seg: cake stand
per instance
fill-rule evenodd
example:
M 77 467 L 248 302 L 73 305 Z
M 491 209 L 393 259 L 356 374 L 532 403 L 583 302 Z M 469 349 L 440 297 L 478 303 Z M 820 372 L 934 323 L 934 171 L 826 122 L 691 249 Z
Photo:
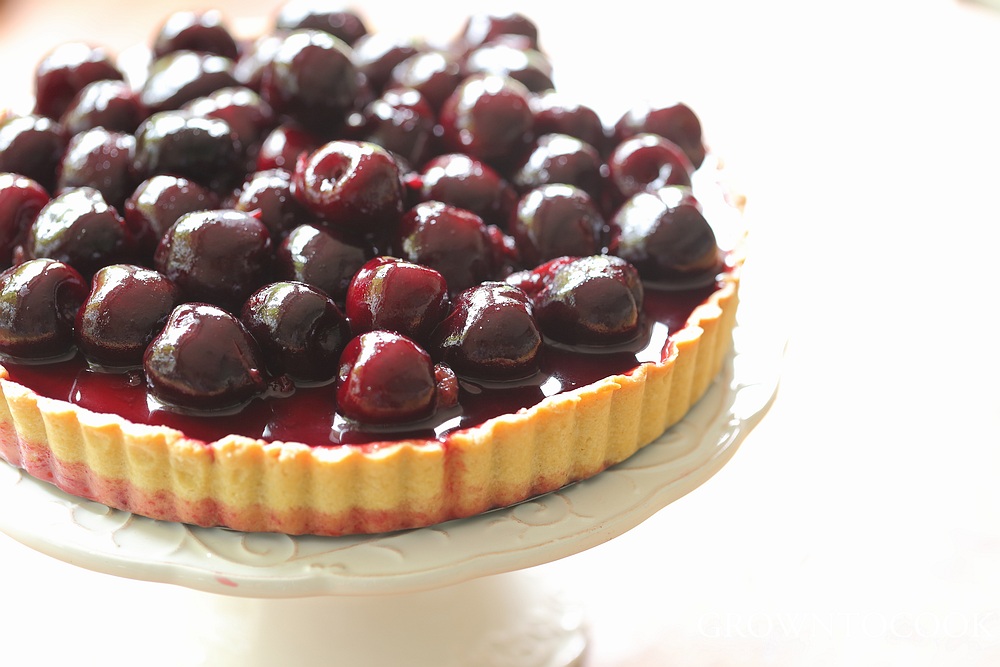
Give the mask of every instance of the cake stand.
M 579 664 L 586 647 L 584 610 L 562 591 L 538 580 L 528 569 L 576 553 L 619 536 L 708 480 L 729 460 L 745 436 L 763 416 L 776 394 L 782 346 L 746 338 L 744 326 L 736 328 L 734 352 L 705 396 L 680 423 L 628 460 L 591 479 L 511 507 L 427 528 L 380 535 L 327 538 L 244 533 L 151 520 L 73 497 L 6 464 L 0 464 L 0 530 L 33 549 L 81 567 L 126 578 L 176 584 L 188 590 L 202 665 L 395 665 L 561 667 Z

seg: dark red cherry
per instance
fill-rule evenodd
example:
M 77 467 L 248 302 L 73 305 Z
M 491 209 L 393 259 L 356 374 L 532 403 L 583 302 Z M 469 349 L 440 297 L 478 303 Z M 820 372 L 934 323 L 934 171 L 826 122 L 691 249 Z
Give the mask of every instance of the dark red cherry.
M 435 111 L 439 110 L 445 101 L 462 81 L 463 76 L 459 62 L 454 55 L 440 50 L 430 49 L 420 51 L 402 61 L 394 67 L 385 85 L 386 89 L 394 87 L 408 88 L 418 90 L 425 98 Z
M 677 186 L 661 189 L 654 193 L 639 193 L 628 199 L 611 220 L 617 235 L 615 253 L 635 266 L 643 278 L 655 280 L 700 277 L 712 282 L 721 265 L 721 255 L 713 229 L 701 212 L 700 206 L 688 188 Z
M 345 309 L 355 335 L 377 329 L 391 330 L 420 342 L 426 342 L 432 330 L 447 314 L 449 309 L 448 288 L 443 275 L 431 268 L 391 257 L 377 257 L 367 262 L 353 278 L 348 289 Z
M 368 31 L 360 14 L 341 3 L 328 0 L 288 0 L 281 7 L 275 19 L 275 28 L 280 31 L 289 31 L 305 29 L 324 31 L 351 45 L 366 35 Z
M 79 91 L 92 82 L 102 80 L 123 80 L 123 74 L 115 65 L 111 56 L 105 49 L 80 42 L 69 42 L 60 45 L 47 54 L 39 64 L 35 72 L 35 113 L 54 119 L 60 118 Z
M 439 116 L 439 121 L 442 128 L 442 143 L 448 151 L 465 153 L 496 166 L 518 160 L 534 138 L 533 131 L 534 123 L 528 100 L 531 95 L 525 85 L 508 77 L 496 75 L 475 75 L 465 79 L 443 104 Z
M 517 244 L 524 265 L 532 267 L 545 261 L 566 255 L 583 256 L 598 254 L 602 248 L 602 241 L 605 234 L 605 222 L 590 196 L 584 191 L 569 185 L 553 184 L 541 186 L 528 192 L 521 198 L 516 214 L 511 223 L 510 231 Z
M 579 258 L 558 258 L 540 266 L 534 271 L 541 279 L 535 284 L 541 288 L 531 295 L 538 324 L 545 336 L 564 343 L 584 345 L 601 345 L 625 342 L 635 337 L 639 330 L 643 296 L 642 284 L 635 268 L 620 258 L 605 254 Z
M 261 77 L 261 96 L 279 113 L 289 115 L 305 128 L 320 133 L 328 133 L 339 125 L 353 105 L 359 90 L 359 76 L 351 60 L 349 47 L 341 40 L 328 33 L 316 30 L 299 30 L 286 34 L 270 60 L 263 66 Z
M 196 98 L 184 105 L 183 109 L 193 116 L 216 118 L 226 121 L 230 126 L 244 148 L 256 147 L 274 127 L 276 123 L 276 115 L 269 105 L 254 91 L 246 87 L 238 86 L 219 89 L 203 97 Z
M 495 258 L 493 244 L 486 226 L 480 217 L 469 211 L 436 201 L 421 202 L 402 216 L 396 241 L 393 246 L 396 255 L 408 261 L 435 269 L 444 277 L 451 293 L 455 294 L 467 288 L 493 278 L 496 273 Z
M 318 143 L 313 135 L 293 125 L 281 124 L 270 132 L 263 140 L 256 158 L 256 171 L 266 171 L 272 169 L 282 169 L 292 172 L 300 155 L 311 152 L 318 148 Z
M 572 185 L 585 191 L 597 202 L 602 201 L 604 188 L 603 161 L 596 148 L 575 137 L 563 134 L 549 134 L 540 137 L 532 151 L 510 178 L 515 187 L 522 193 L 546 184 L 558 183 Z
M 552 68 L 547 58 L 539 51 L 529 48 L 518 48 L 508 43 L 499 42 L 487 44 L 476 48 L 467 55 L 463 65 L 463 71 L 466 76 L 480 74 L 490 74 L 507 76 L 520 82 L 530 91 L 535 93 L 553 89 Z
M 307 224 L 294 228 L 281 243 L 276 253 L 275 275 L 284 280 L 295 280 L 310 284 L 321 289 L 338 303 L 344 303 L 350 281 L 371 255 L 365 248 L 340 238 L 329 231 Z
M 441 359 L 460 376 L 497 380 L 520 378 L 531 375 L 537 370 L 538 356 L 542 347 L 542 338 L 532 312 L 532 305 L 527 295 L 517 287 L 501 282 L 486 282 L 463 291 L 456 299 L 453 309 L 433 334 L 432 350 L 436 358 Z
M 173 224 L 183 215 L 191 212 L 216 208 L 219 202 L 216 196 L 207 188 L 185 178 L 166 175 L 156 175 L 141 183 L 126 201 L 124 207 L 124 217 L 135 238 L 139 254 L 150 259 L 160 239 Z
M 11 266 L 14 249 L 23 243 L 29 228 L 40 211 L 50 200 L 48 192 L 37 182 L 18 174 L 0 173 L 0 271 Z
M 651 192 L 668 185 L 677 185 L 690 186 L 693 167 L 681 149 L 659 135 L 646 133 L 633 136 L 618 144 L 612 152 L 608 160 L 609 178 L 621 197 L 627 198 L 639 192 Z
M 704 160 L 706 151 L 703 141 L 701 123 L 692 109 L 683 103 L 678 102 L 669 105 L 655 106 L 648 104 L 633 108 L 622 116 L 616 124 L 614 130 L 616 140 L 620 142 L 637 134 L 652 133 L 663 137 L 681 148 L 695 169 L 700 167 Z
M 565 94 L 550 90 L 534 96 L 530 99 L 530 105 L 534 118 L 534 129 L 537 136 L 549 134 L 562 134 L 575 137 L 594 147 L 603 155 L 608 143 L 608 132 L 596 111 L 569 98 Z
M 169 53 L 183 50 L 214 54 L 235 60 L 238 55 L 238 46 L 224 23 L 222 15 L 217 9 L 207 11 L 180 11 L 170 14 L 158 30 L 153 43 L 153 57 L 159 58 Z
M 270 61 L 282 42 L 283 35 L 278 34 L 267 34 L 259 37 L 244 47 L 242 54 L 235 64 L 234 69 L 234 75 L 240 84 L 255 91 L 260 92 L 263 70 Z
M 418 178 L 410 181 L 414 197 L 419 201 L 439 201 L 471 211 L 488 223 L 505 228 L 517 202 L 517 194 L 508 182 L 500 176 L 496 170 L 482 161 L 461 153 L 453 153 L 435 157 L 426 163 Z
M 271 240 L 266 226 L 249 214 L 233 210 L 195 211 L 183 216 L 164 235 L 154 255 L 154 267 L 180 287 L 186 300 L 209 302 L 236 312 L 253 292 L 269 281 L 272 251 Z
M 29 229 L 24 246 L 25 258 L 50 258 L 69 264 L 86 277 L 92 276 L 97 270 L 106 265 L 128 261 L 133 249 L 133 240 L 125 221 L 115 209 L 107 203 L 99 191 L 93 188 L 85 187 L 66 191 L 53 199 L 43 207 Z
M 308 155 L 301 155 L 293 173 L 292 193 L 299 201 L 333 228 L 360 235 L 381 233 L 394 227 L 403 209 L 403 187 L 397 163 L 388 151 L 372 143 L 348 141 L 331 141 Z
M 478 13 L 467 18 L 459 43 L 467 49 L 472 49 L 495 41 L 506 36 L 521 36 L 526 38 L 526 42 L 531 48 L 538 49 L 539 45 L 537 26 L 523 14 L 514 12 L 505 14 Z
M 423 163 L 430 153 L 436 121 L 436 113 L 420 92 L 414 89 L 395 88 L 386 91 L 382 96 L 367 105 L 362 113 L 362 123 L 359 129 L 362 139 L 379 145 L 412 165 Z
M 267 387 L 264 360 L 257 344 L 237 318 L 217 306 L 201 303 L 186 303 L 176 307 L 171 313 L 164 327 L 145 350 L 143 363 L 148 389 L 152 395 L 167 406 L 195 413 L 215 412 L 238 408 L 265 391 Z
M 131 195 L 138 182 L 134 169 L 135 137 L 129 133 L 113 132 L 99 127 L 79 133 L 70 140 L 60 166 L 57 187 L 58 191 L 80 187 L 92 187 L 101 192 L 106 202 L 121 210 L 127 197 Z
M 140 100 L 150 113 L 178 109 L 188 102 L 220 89 L 240 85 L 234 76 L 234 61 L 222 56 L 186 51 L 177 51 L 166 54 L 152 63 L 148 75 L 140 91 Z
M 11 116 L 0 121 L 0 172 L 16 173 L 35 180 L 49 191 L 54 191 L 58 166 L 61 161 L 67 142 L 62 127 L 57 123 L 43 116 L 33 115 Z
M 134 133 L 143 119 L 148 116 L 148 112 L 139 99 L 138 93 L 126 82 L 118 80 L 101 80 L 88 84 L 76 95 L 60 119 L 67 136 L 72 136 L 84 131 L 100 127 L 112 132 Z
M 393 424 L 413 421 L 428 417 L 434 411 L 436 387 L 434 365 L 429 354 L 412 340 L 395 332 L 377 330 L 361 334 L 348 343 L 341 357 L 337 393 L 338 412 L 348 419 L 371 424 Z
M 5 270 L 0 276 L 0 346 L 0 354 L 16 359 L 27 360 L 42 360 L 63 356 L 73 350 L 73 326 L 76 313 L 86 297 L 88 289 L 86 281 L 76 270 L 64 263 L 45 258 L 31 260 Z
M 293 229 L 316 219 L 291 193 L 291 175 L 288 171 L 277 169 L 250 173 L 240 192 L 233 207 L 237 210 L 251 213 L 266 225 L 274 242 L 280 242 Z
M 91 362 L 101 366 L 116 367 L 140 367 L 146 347 L 162 329 L 170 313 L 181 301 L 180 289 L 163 275 L 150 269 L 128 264 L 114 264 L 102 268 L 94 276 L 89 294 L 77 314 L 75 331 L 77 347 Z
M 337 374 L 340 355 L 351 336 L 351 330 L 344 315 L 329 296 L 317 288 L 298 282 L 276 282 L 266 285 L 249 297 L 242 309 L 241 321 L 260 346 L 268 368 L 273 375 L 286 375 L 297 383 L 323 382 L 333 379 Z
M 426 48 L 417 38 L 399 38 L 382 32 L 366 34 L 353 44 L 352 60 L 374 90 L 379 91 L 383 90 L 392 75 L 392 71 L 398 64 Z
M 226 121 L 215 118 L 194 117 L 185 112 L 168 111 L 154 114 L 141 124 L 136 135 L 135 167 L 138 177 L 145 179 L 160 174 L 169 174 L 189 179 L 214 190 L 222 190 L 238 184 L 244 173 L 242 147 L 235 133 Z

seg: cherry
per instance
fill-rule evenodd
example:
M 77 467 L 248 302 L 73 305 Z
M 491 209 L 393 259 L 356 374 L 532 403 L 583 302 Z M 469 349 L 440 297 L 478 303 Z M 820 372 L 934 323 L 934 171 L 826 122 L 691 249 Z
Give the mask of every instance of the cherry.
M 361 125 L 359 129 L 363 140 L 378 144 L 409 164 L 422 164 L 430 153 L 436 121 L 436 113 L 421 93 L 414 89 L 395 88 L 387 91 L 380 97 L 367 105 L 363 111 Z
M 426 163 L 418 178 L 409 182 L 418 201 L 439 201 L 468 210 L 480 216 L 486 222 L 505 227 L 517 202 L 517 194 L 508 182 L 494 169 L 482 161 L 461 153 L 452 153 L 435 157 Z
M 232 60 L 218 55 L 185 51 L 174 51 L 158 59 L 150 66 L 148 75 L 139 93 L 141 102 L 151 113 L 178 109 L 188 102 L 220 89 L 239 85 L 234 74 L 234 64 Z
M 419 420 L 427 417 L 434 411 L 436 388 L 435 368 L 429 354 L 411 339 L 394 332 L 376 330 L 361 334 L 350 341 L 341 356 L 337 392 L 338 412 L 346 418 L 364 423 L 393 424 Z
M 518 48 L 508 43 L 499 42 L 486 44 L 475 49 L 467 55 L 463 65 L 463 71 L 466 76 L 478 74 L 490 74 L 507 76 L 520 82 L 530 91 L 535 93 L 553 89 L 552 68 L 546 57 L 539 51 L 529 48 Z
M 275 20 L 275 28 L 280 31 L 289 31 L 305 29 L 324 31 L 351 45 L 366 35 L 368 31 L 361 16 L 356 12 L 339 4 L 321 0 L 288 0 L 280 9 Z
M 144 179 L 159 174 L 169 174 L 189 179 L 214 190 L 224 189 L 237 183 L 243 172 L 242 147 L 237 136 L 226 121 L 215 118 L 199 118 L 182 111 L 167 111 L 154 114 L 145 120 L 139 128 L 136 135 L 135 167 L 138 176 Z
M 569 99 L 562 93 L 549 89 L 540 94 L 532 96 L 529 102 L 534 118 L 535 135 L 542 136 L 548 134 L 562 134 L 575 137 L 592 146 L 603 154 L 607 146 L 609 134 L 598 114 L 590 107 Z
M 173 224 L 183 215 L 191 212 L 215 208 L 218 203 L 217 197 L 207 188 L 185 178 L 162 174 L 151 177 L 139 185 L 124 204 L 124 217 L 135 238 L 139 254 L 150 259 L 160 239 Z
M 113 264 L 102 268 L 94 275 L 90 292 L 76 316 L 75 331 L 77 347 L 94 364 L 111 367 L 140 367 L 146 347 L 162 329 L 173 308 L 181 303 L 180 289 L 164 276 L 150 269 L 128 264 Z
M 585 191 L 598 202 L 602 201 L 604 187 L 603 162 L 597 149 L 577 138 L 563 134 L 550 134 L 539 137 L 534 148 L 517 170 L 511 176 L 511 181 L 522 194 L 527 191 L 546 184 L 559 183 L 575 186 Z
M 542 338 L 532 312 L 532 305 L 527 295 L 520 288 L 501 282 L 486 282 L 469 288 L 458 295 L 452 310 L 433 334 L 432 351 L 460 376 L 496 380 L 514 379 L 529 376 L 537 370 L 538 358 L 542 345 Z
M 338 303 L 344 303 L 350 281 L 354 275 L 365 263 L 370 254 L 365 249 L 314 225 L 307 224 L 294 228 L 281 243 L 276 253 L 275 275 L 284 280 L 294 280 L 304 282 L 323 290 Z
M 126 82 L 118 80 L 100 80 L 86 85 L 73 99 L 59 120 L 68 137 L 98 127 L 114 132 L 134 133 L 143 119 L 148 116 L 148 112 L 140 101 L 139 96 Z
M 402 212 L 404 191 L 398 166 L 389 151 L 369 142 L 331 141 L 308 155 L 301 155 L 293 173 L 292 193 L 298 200 L 332 227 L 353 234 L 361 235 L 382 233 L 393 228 Z
M 277 34 L 267 34 L 259 37 L 245 47 L 240 57 L 236 62 L 234 68 L 234 75 L 240 84 L 255 91 L 260 92 L 263 70 L 273 57 L 283 40 L 283 35 Z
M 281 124 L 272 130 L 262 141 L 256 160 L 256 171 L 264 171 L 272 169 L 283 169 L 289 171 L 294 169 L 300 154 L 311 152 L 319 147 L 316 139 L 309 133 L 293 125 L 287 124 Z
M 694 168 L 700 167 L 706 157 L 706 150 L 703 141 L 701 123 L 692 109 L 683 103 L 679 102 L 658 107 L 648 104 L 633 108 L 624 114 L 615 125 L 614 133 L 618 143 L 638 134 L 653 133 L 663 137 L 681 148 L 688 158 Z
M 272 239 L 276 243 L 284 239 L 292 229 L 316 219 L 301 203 L 291 195 L 291 174 L 285 170 L 274 169 L 250 174 L 242 188 L 233 207 L 237 210 L 251 213 L 267 226 Z
M 536 281 L 521 284 L 536 289 L 531 293 L 536 319 L 545 336 L 564 343 L 583 345 L 605 345 L 625 342 L 635 337 L 639 330 L 643 296 L 643 289 L 637 270 L 621 258 L 604 255 L 595 255 L 581 258 L 564 257 L 555 259 L 535 269 Z
M 461 82 L 463 78 L 460 65 L 453 55 L 440 50 L 422 50 L 403 60 L 393 68 L 389 77 L 385 84 L 385 88 L 399 87 L 418 90 L 424 97 L 435 111 L 440 110 L 443 104 Z
M 260 346 L 269 370 L 273 375 L 286 375 L 297 383 L 311 383 L 328 381 L 336 377 L 340 355 L 350 337 L 351 330 L 344 315 L 330 297 L 321 290 L 300 282 L 275 282 L 264 286 L 249 297 L 241 310 L 241 321 Z
M 467 20 L 462 32 L 459 43 L 467 49 L 475 48 L 496 41 L 505 36 L 521 36 L 526 38 L 526 43 L 533 49 L 539 49 L 537 26 L 528 18 L 522 14 L 514 12 L 505 15 L 499 14 L 480 13 L 470 16 Z
M 443 275 L 431 268 L 391 257 L 377 257 L 369 261 L 356 273 L 349 286 L 346 299 L 346 313 L 355 334 L 378 329 L 394 331 L 419 342 L 425 342 L 436 325 L 447 315 L 449 307 L 448 288 Z
M 58 46 L 46 55 L 35 70 L 35 113 L 54 119 L 60 118 L 78 92 L 88 84 L 101 80 L 123 80 L 123 74 L 115 65 L 111 56 L 105 49 L 80 42 L 68 42 Z
M 676 185 L 690 186 L 693 167 L 681 149 L 659 135 L 644 133 L 632 137 L 618 144 L 608 159 L 609 177 L 621 197 L 627 198 L 639 192 L 656 190 L 665 186 Z
M 59 191 L 80 187 L 92 187 L 101 192 L 106 202 L 121 210 L 127 197 L 132 194 L 137 182 L 133 166 L 135 147 L 135 139 L 133 135 L 120 132 L 112 132 L 99 127 L 79 133 L 70 140 L 60 166 L 57 187 Z
M 606 227 L 605 222 L 589 195 L 584 191 L 569 185 L 551 184 L 539 187 L 526 193 L 520 201 L 516 214 L 511 223 L 511 232 L 525 265 L 534 266 L 551 259 L 566 255 L 583 256 L 598 254 L 602 247 L 602 239 Z
M 232 210 L 195 211 L 183 216 L 165 233 L 154 254 L 154 267 L 180 286 L 186 300 L 208 302 L 236 312 L 251 294 L 268 281 L 271 267 L 271 240 L 266 226 L 248 213 Z
M 616 254 L 633 264 L 644 278 L 655 280 L 699 277 L 711 283 L 721 266 L 721 255 L 713 229 L 704 217 L 689 188 L 676 186 L 661 189 L 653 193 L 639 193 L 630 198 L 613 217 L 612 222 L 617 234 Z
M 238 48 L 234 39 L 224 24 L 221 13 L 215 10 L 197 12 L 191 11 L 178 11 L 168 16 L 158 31 L 154 39 L 152 52 L 156 59 L 170 53 L 183 50 L 214 54 L 235 60 L 238 55 Z
M 36 181 L 51 192 L 55 189 L 57 167 L 61 160 L 67 143 L 62 127 L 57 123 L 43 116 L 33 115 L 11 116 L 5 119 L 0 117 L 0 171 L 20 174 Z
M 69 264 L 86 277 L 91 276 L 103 266 L 128 260 L 133 248 L 133 240 L 125 221 L 114 208 L 109 205 L 98 190 L 88 187 L 84 187 L 66 191 L 53 199 L 41 209 L 28 231 L 25 241 L 24 250 L 26 258 L 50 258 Z
M 183 110 L 194 116 L 222 119 L 228 123 L 245 150 L 255 149 L 276 124 L 276 115 L 269 105 L 254 91 L 242 86 L 217 89 L 205 96 L 194 99 L 183 106 Z
M 438 119 L 442 128 L 442 142 L 447 151 L 466 153 L 496 166 L 503 165 L 517 159 L 533 139 L 533 116 L 529 106 L 530 93 L 523 84 L 509 77 L 489 74 L 471 76 L 465 79 L 443 103 Z
M 237 409 L 267 389 L 263 357 L 257 344 L 236 317 L 216 306 L 202 303 L 183 303 L 172 311 L 163 329 L 152 341 L 145 351 L 143 363 L 149 393 L 168 407 L 194 413 L 205 413 Z
M 437 201 L 421 202 L 403 215 L 393 247 L 396 255 L 410 262 L 427 266 L 436 270 L 444 277 L 451 293 L 455 294 L 467 288 L 492 278 L 496 272 L 493 243 L 486 226 L 480 217 L 469 211 Z
M 0 173 L 0 271 L 11 266 L 14 249 L 23 243 L 29 228 L 40 211 L 50 200 L 48 192 L 37 182 L 18 174 Z
M 367 34 L 357 40 L 353 45 L 353 53 L 352 58 L 359 72 L 363 74 L 374 90 L 383 90 L 392 75 L 392 71 L 399 63 L 427 48 L 416 38 L 399 38 L 380 32 Z
M 359 90 L 359 76 L 351 60 L 349 47 L 341 40 L 328 33 L 316 30 L 297 30 L 284 36 L 270 60 L 264 65 L 261 75 L 261 96 L 279 113 L 289 115 L 307 129 L 318 132 L 328 132 L 339 124 L 353 105 Z
M 0 354 L 16 359 L 27 360 L 44 360 L 63 356 L 72 351 L 74 316 L 87 295 L 87 284 L 84 278 L 69 265 L 52 259 L 44 258 L 31 260 L 7 269 L 0 274 L 0 333 Z

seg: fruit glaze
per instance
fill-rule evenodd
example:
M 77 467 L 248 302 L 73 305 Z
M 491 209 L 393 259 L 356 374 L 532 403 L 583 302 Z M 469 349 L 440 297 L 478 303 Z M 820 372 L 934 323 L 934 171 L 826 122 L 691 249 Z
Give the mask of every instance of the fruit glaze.
M 0 456 L 71 493 L 155 518 L 240 529 L 335 535 L 422 526 L 520 501 L 597 473 L 656 438 L 702 395 L 730 349 L 741 255 L 738 247 L 721 248 L 691 179 L 709 167 L 698 117 L 684 104 L 637 107 L 606 127 L 594 110 L 558 94 L 534 24 L 524 16 L 474 16 L 446 46 L 370 33 L 360 13 L 322 3 L 290 2 L 277 11 L 272 32 L 248 43 L 234 38 L 217 11 L 175 12 L 155 31 L 145 72 L 128 76 L 106 50 L 82 42 L 59 45 L 36 68 L 34 110 L 0 118 Z

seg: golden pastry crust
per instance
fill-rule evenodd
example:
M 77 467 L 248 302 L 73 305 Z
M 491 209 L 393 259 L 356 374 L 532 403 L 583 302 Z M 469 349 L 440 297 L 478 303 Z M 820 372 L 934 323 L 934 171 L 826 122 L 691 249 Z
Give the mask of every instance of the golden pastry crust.
M 63 401 L 45 398 L 10 380 L 0 365 L 0 457 L 71 494 L 157 519 L 251 531 L 328 535 L 381 532 L 424 526 L 509 505 L 594 475 L 627 458 L 681 419 L 702 395 L 719 372 L 731 346 L 737 306 L 740 261 L 718 290 L 692 313 L 686 326 L 673 336 L 665 359 L 544 400 L 534 406 L 452 434 L 442 442 L 413 440 L 318 447 L 232 436 L 207 444 L 173 429 L 131 423 L 116 415 L 98 414 Z

